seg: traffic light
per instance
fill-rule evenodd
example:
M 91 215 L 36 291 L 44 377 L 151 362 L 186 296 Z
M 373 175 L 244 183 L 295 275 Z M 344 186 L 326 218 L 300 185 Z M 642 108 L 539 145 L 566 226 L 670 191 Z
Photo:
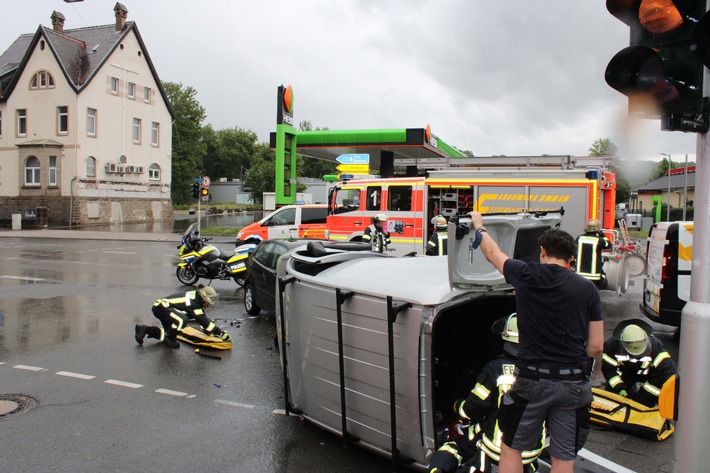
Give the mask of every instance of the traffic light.
M 630 27 L 630 46 L 617 53 L 608 64 L 605 74 L 606 83 L 629 98 L 629 113 L 632 117 L 656 119 L 661 117 L 661 129 L 705 133 L 708 129 L 708 100 L 703 97 L 703 86 L 704 66 L 710 63 L 705 57 L 708 53 L 710 24 L 704 16 L 707 10 L 706 0 L 607 0 L 606 4 L 609 12 Z
M 204 201 L 208 201 L 209 197 L 209 188 L 203 187 L 202 187 L 200 191 L 200 195 L 202 196 L 202 200 Z
M 198 199 L 200 195 L 200 187 L 198 183 L 193 183 L 192 186 L 192 192 L 193 198 Z

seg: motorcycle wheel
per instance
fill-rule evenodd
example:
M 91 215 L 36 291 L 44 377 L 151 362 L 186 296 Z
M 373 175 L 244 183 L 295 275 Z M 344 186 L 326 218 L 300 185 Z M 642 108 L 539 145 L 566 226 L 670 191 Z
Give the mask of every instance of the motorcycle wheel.
M 251 284 L 247 284 L 244 289 L 244 303 L 247 314 L 254 316 L 259 314 L 261 310 L 259 306 L 255 302 L 253 289 Z
M 195 273 L 191 266 L 186 266 L 184 267 L 178 267 L 176 271 L 176 276 L 179 281 L 185 285 L 194 285 L 199 279 L 199 274 Z

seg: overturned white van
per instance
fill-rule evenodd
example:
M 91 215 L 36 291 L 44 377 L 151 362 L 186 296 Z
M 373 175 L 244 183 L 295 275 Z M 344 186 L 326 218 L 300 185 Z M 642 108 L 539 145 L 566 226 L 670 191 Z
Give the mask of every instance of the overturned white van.
M 439 444 L 436 434 L 453 420 L 452 406 L 455 400 L 466 396 L 482 366 L 502 352 L 502 340 L 490 332 L 494 321 L 515 311 L 514 294 L 502 275 L 473 247 L 474 231 L 467 232 L 471 220 L 459 221 L 460 240 L 454 237 L 458 226 L 451 222 L 448 257 L 393 257 L 367 251 L 344 251 L 321 241 L 310 243 L 279 263 L 280 298 L 277 310 L 287 412 L 297 412 L 312 422 L 355 443 L 417 469 L 424 469 Z M 519 215 L 485 216 L 486 229 L 505 253 L 526 261 L 539 261 L 538 237 L 544 231 L 560 224 L 559 215 Z

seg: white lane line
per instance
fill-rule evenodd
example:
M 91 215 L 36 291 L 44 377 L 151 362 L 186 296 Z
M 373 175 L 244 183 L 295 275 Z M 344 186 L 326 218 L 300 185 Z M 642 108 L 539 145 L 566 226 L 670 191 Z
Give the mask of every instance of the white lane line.
M 104 383 L 119 386 L 131 388 L 135 389 L 143 387 L 143 385 L 139 384 L 121 381 L 119 380 L 109 379 L 105 381 L 104 382 Z
M 129 254 L 133 255 L 137 254 L 136 252 L 122 251 L 110 251 L 108 250 L 104 252 L 106 253 L 115 254 Z
M 162 394 L 179 397 L 184 397 L 188 396 L 188 393 L 176 391 L 161 388 L 154 391 L 157 393 Z
M 0 362 L 0 365 L 4 365 L 6 363 L 4 362 Z
M 275 409 L 271 412 L 274 414 L 279 415 L 286 415 L 286 413 L 284 409 Z
M 0 278 L 9 279 L 19 280 L 33 282 L 38 282 L 45 281 L 45 279 L 38 278 L 24 277 L 15 276 L 3 275 L 4 276 L 0 276 Z
M 95 376 L 76 373 L 64 371 L 63 371 L 56 372 L 57 375 L 74 378 L 86 380 L 90 380 L 95 378 Z
M 32 366 L 26 365 L 15 365 L 14 368 L 23 370 L 39 372 L 40 371 L 46 371 L 46 369 L 41 367 Z
M 233 407 L 237 407 L 247 409 L 254 409 L 255 405 L 236 402 L 218 399 L 217 400 L 216 398 L 215 403 L 229 406 Z

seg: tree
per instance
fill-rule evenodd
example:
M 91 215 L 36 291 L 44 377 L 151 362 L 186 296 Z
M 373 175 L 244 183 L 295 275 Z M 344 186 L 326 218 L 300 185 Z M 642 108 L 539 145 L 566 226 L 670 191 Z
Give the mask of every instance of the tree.
M 337 173 L 337 163 L 330 161 L 299 155 L 297 158 L 297 163 L 296 167 L 298 176 L 303 177 L 308 177 L 321 179 L 324 175 Z M 313 131 L 313 127 L 310 121 L 304 120 L 299 123 L 299 131 Z M 328 128 L 322 128 L 318 127 L 314 130 L 328 130 Z
M 263 143 L 257 145 L 257 152 L 254 158 L 250 164 L 250 167 L 244 178 L 244 183 L 245 187 L 249 188 L 251 197 L 254 202 L 262 202 L 262 196 L 263 192 L 275 192 L 275 157 L 274 152 L 270 150 L 267 144 Z
M 237 127 L 215 131 L 208 125 L 203 128 L 203 138 L 207 151 L 204 161 L 204 167 L 206 174 L 215 178 L 225 177 L 229 179 L 238 178 L 242 179 L 244 172 L 250 168 L 252 162 L 258 155 L 257 134 L 250 130 L 244 130 Z
M 589 149 L 590 156 L 608 156 L 613 158 L 617 156 L 618 148 L 610 138 L 598 138 L 592 145 Z
M 172 129 L 172 171 L 171 194 L 174 203 L 183 204 L 193 202 L 191 188 L 194 178 L 203 176 L 203 159 L 206 154 L 206 145 L 202 141 L 202 125 L 207 113 L 196 98 L 197 91 L 190 86 L 186 87 L 181 83 L 163 82 L 163 87 L 167 95 L 176 117 Z

